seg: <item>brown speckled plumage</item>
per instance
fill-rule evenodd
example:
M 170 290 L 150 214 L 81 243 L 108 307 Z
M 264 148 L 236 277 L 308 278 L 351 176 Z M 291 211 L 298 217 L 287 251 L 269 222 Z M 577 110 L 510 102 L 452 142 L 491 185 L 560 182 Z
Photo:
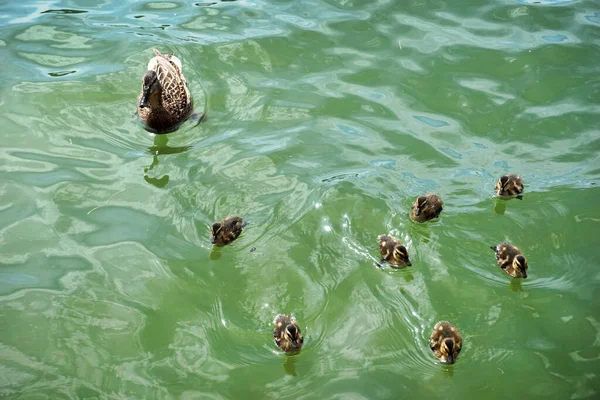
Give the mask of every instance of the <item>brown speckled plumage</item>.
M 246 225 L 241 217 L 234 216 L 228 216 L 222 220 L 214 223 L 211 228 L 211 243 L 218 246 L 223 246 L 235 241 L 242 232 L 243 227 Z
M 439 217 L 439 216 L 443 209 L 443 201 L 438 195 L 434 194 L 425 194 L 417 198 L 411 209 L 411 215 L 412 219 L 418 222 L 423 222 Z
M 511 174 L 501 176 L 495 186 L 495 191 L 497 196 L 505 200 L 515 198 L 522 199 L 522 194 L 524 189 L 524 185 L 522 180 L 520 176 Z
M 411 262 L 410 262 L 407 249 L 402 244 L 399 240 L 389 235 L 379 235 L 377 238 L 381 255 L 381 262 L 387 261 L 392 268 L 401 268 L 407 266 L 412 266 Z
M 508 274 L 513 277 L 517 277 L 527 278 L 527 274 L 528 264 L 526 259 L 521 250 L 517 247 L 507 242 L 505 242 L 495 246 L 491 246 L 491 249 L 495 251 L 498 265 Z
M 193 101 L 186 82 L 181 70 L 181 63 L 178 58 L 170 54 L 162 54 L 154 48 L 155 57 L 151 59 L 142 83 L 142 92 L 138 99 L 138 113 L 142 121 L 146 125 L 147 129 L 155 133 L 167 133 L 173 131 L 190 116 L 193 110 Z
M 273 334 L 275 343 L 282 351 L 290 352 L 299 351 L 303 344 L 303 337 L 300 328 L 294 319 L 289 316 L 280 314 L 275 317 Z
M 462 348 L 462 338 L 458 329 L 451 323 L 447 321 L 440 321 L 435 326 L 429 340 L 430 349 L 439 360 L 444 363 L 453 364 L 456 360 Z

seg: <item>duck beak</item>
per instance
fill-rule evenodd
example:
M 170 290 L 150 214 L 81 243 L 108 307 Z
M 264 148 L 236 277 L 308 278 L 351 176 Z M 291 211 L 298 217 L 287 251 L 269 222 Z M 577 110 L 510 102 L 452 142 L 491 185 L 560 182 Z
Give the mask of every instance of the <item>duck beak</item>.
M 406 265 L 410 267 L 411 265 L 412 267 L 412 262 L 411 264 L 410 260 L 406 260 Z
M 213 237 L 212 235 L 210 239 L 211 243 L 211 244 L 215 244 L 217 240 L 216 236 L 214 234 Z
M 415 216 L 418 216 L 416 217 L 420 216 L 421 212 L 420 208 L 417 208 L 415 211 Z
M 298 346 L 298 344 L 296 340 L 297 339 L 292 339 L 292 343 L 295 348 L 299 347 Z
M 527 273 L 524 271 L 522 271 L 522 278 L 527 278 Z
M 453 356 L 451 355 L 450 354 L 447 358 L 447 363 L 450 364 L 454 364 L 455 361 Z
M 148 89 L 143 91 L 142 96 L 140 100 L 139 106 L 140 108 L 144 108 L 148 106 L 149 92 L 150 92 L 149 87 Z

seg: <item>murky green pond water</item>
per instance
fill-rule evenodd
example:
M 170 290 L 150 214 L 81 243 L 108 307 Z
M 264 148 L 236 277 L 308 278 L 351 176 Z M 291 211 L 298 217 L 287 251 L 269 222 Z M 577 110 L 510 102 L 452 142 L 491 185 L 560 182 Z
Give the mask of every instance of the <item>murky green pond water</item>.
M 600 162 L 600 1 L 296 1 L 102 2 L 75 0 L 0 3 L 1 108 L 0 215 L 0 398 L 354 399 L 440 398 L 481 399 L 531 398 L 598 398 L 600 389 L 599 192 Z M 153 137 L 133 117 L 142 75 L 154 48 L 179 55 L 199 109 L 208 100 L 208 120 L 195 128 L 189 124 L 169 136 Z M 443 318 L 453 321 L 464 334 L 463 352 L 454 366 L 439 365 L 426 344 L 433 325 Z M 295 314 L 305 335 L 305 346 L 297 357 L 280 354 L 272 341 L 272 320 L 277 313 Z M 497 267 L 490 246 L 508 239 L 523 249 L 530 264 L 528 280 L 512 280 Z M 377 234 L 393 233 L 407 244 L 414 267 L 406 270 L 377 269 Z M 234 245 L 211 251 L 207 227 L 230 213 L 241 215 L 251 223 Z M 422 225 L 409 222 L 408 214 L 415 197 L 433 190 L 446 201 L 440 221 Z M 493 197 L 493 186 L 499 174 L 518 172 L 526 182 L 525 200 L 499 201 Z

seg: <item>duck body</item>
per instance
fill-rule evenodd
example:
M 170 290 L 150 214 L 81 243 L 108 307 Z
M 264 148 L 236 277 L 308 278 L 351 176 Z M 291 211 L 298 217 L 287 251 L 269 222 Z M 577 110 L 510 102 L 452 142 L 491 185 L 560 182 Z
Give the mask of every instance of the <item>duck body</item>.
M 495 246 L 491 246 L 491 249 L 495 252 L 498 265 L 509 275 L 516 278 L 527 278 L 527 272 L 528 266 L 527 261 L 521 250 L 517 247 L 507 242 L 505 242 Z
M 430 348 L 436 357 L 443 363 L 454 364 L 462 348 L 462 337 L 458 329 L 451 323 L 447 321 L 440 321 L 435 326 L 429 340 Z
M 379 247 L 381 254 L 381 262 L 387 261 L 392 268 L 397 268 L 397 269 L 412 265 L 409 259 L 408 252 L 404 245 L 397 239 L 389 235 L 383 234 L 377 237 Z
M 273 335 L 275 344 L 282 350 L 286 352 L 292 352 L 299 351 L 303 344 L 303 337 L 300 328 L 294 319 L 295 318 L 281 314 L 275 317 Z
M 224 246 L 232 242 L 239 237 L 242 232 L 243 228 L 247 225 L 242 218 L 235 216 L 228 216 L 222 220 L 214 223 L 211 227 L 211 244 L 218 246 Z
M 439 195 L 433 194 L 425 194 L 417 198 L 411 209 L 411 218 L 416 221 L 421 223 L 433 219 L 438 218 L 443 209 L 443 202 Z
M 157 134 L 173 132 L 193 113 L 193 100 L 182 72 L 182 65 L 180 60 L 172 54 L 161 54 L 158 50 L 153 49 L 155 56 L 149 61 L 146 72 L 142 81 L 142 90 L 138 100 L 138 113 L 147 130 Z
M 524 189 L 524 185 L 521 177 L 517 175 L 513 174 L 509 174 L 501 176 L 495 186 L 495 191 L 498 197 L 502 199 L 507 200 L 515 198 L 522 200 L 523 198 L 522 194 Z

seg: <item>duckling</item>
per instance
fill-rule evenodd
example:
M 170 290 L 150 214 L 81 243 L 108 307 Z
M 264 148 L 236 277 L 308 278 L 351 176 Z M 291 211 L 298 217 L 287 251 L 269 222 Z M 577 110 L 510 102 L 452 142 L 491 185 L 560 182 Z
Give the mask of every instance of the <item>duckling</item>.
M 460 333 L 456 327 L 451 323 L 447 321 L 440 321 L 435 326 L 429 340 L 430 349 L 431 349 L 436 357 L 443 363 L 454 364 L 462 348 L 462 338 Z
M 275 344 L 285 352 L 299 351 L 303 344 L 303 339 L 300 328 L 294 318 L 286 315 L 281 314 L 276 316 L 274 323 L 275 324 L 273 332 L 274 340 Z
M 527 261 L 521 250 L 517 247 L 507 242 L 505 242 L 495 246 L 491 246 L 491 249 L 495 251 L 498 265 L 508 274 L 513 277 L 519 278 L 517 277 L 527 278 L 527 271 L 528 266 Z
M 158 50 L 153 49 L 156 56 L 149 61 L 146 72 L 142 81 L 142 91 L 138 99 L 138 114 L 148 130 L 156 134 L 174 132 L 193 112 L 193 100 L 182 72 L 182 65 L 180 60 L 172 54 L 161 54 Z
M 211 228 L 211 242 L 213 245 L 222 246 L 229 244 L 235 240 L 241 234 L 242 230 L 247 224 L 242 218 L 235 216 L 228 216 L 222 220 L 213 224 Z
M 387 261 L 392 267 L 398 269 L 407 266 L 412 266 L 411 262 L 410 262 L 407 249 L 403 246 L 401 242 L 392 236 L 383 234 L 378 236 L 378 242 L 381 254 L 381 263 Z
M 439 216 L 443 209 L 443 201 L 438 195 L 434 194 L 427 194 L 418 197 L 413 205 L 411 209 L 411 215 L 412 219 L 420 223 L 439 217 Z
M 522 200 L 523 198 L 522 193 L 524 189 L 523 181 L 520 176 L 514 174 L 510 174 L 501 176 L 495 186 L 495 191 L 498 196 L 502 199 L 507 200 L 514 198 Z

